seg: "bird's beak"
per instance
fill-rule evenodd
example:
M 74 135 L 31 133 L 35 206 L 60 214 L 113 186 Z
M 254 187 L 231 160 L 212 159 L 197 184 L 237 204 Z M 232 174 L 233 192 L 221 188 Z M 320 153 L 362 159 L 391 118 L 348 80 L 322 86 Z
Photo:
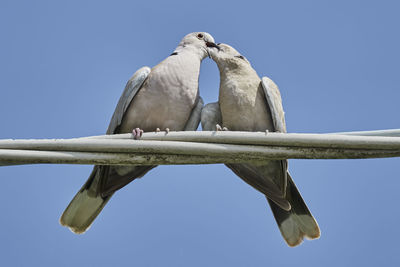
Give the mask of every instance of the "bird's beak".
M 207 53 L 209 58 L 212 58 L 210 52 L 212 51 L 210 50 L 209 49 L 215 48 L 219 49 L 217 50 L 220 51 L 220 47 L 216 44 L 213 42 L 208 42 L 207 40 L 206 44 L 207 48 Z M 214 52 L 213 50 L 212 52 Z
M 220 49 L 220 47 L 216 44 L 212 42 L 206 42 L 206 46 L 210 48 L 213 47 L 218 49 L 219 51 Z

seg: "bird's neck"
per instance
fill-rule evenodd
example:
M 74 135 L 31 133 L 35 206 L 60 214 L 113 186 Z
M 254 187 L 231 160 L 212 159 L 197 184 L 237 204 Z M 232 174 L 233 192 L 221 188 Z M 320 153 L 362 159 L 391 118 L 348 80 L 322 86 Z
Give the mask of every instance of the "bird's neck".
M 190 54 L 193 56 L 198 57 L 200 61 L 204 59 L 207 55 L 207 51 L 204 49 L 199 48 L 191 45 L 185 45 L 181 44 L 175 49 L 174 53 L 177 53 L 177 55 L 181 55 L 185 54 L 186 55 Z
M 221 83 L 225 82 L 232 78 L 233 77 L 258 77 L 258 76 L 254 69 L 248 66 L 237 65 L 229 64 L 218 64 L 218 66 L 220 74 L 220 79 Z

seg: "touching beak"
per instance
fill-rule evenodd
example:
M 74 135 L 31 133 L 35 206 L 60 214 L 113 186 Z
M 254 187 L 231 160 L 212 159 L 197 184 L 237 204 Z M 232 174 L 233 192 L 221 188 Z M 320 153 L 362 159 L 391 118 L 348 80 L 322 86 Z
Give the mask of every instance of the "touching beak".
M 218 50 L 219 51 L 220 51 L 220 47 L 216 44 L 213 42 L 206 42 L 206 45 L 208 49 L 207 50 L 208 57 L 211 58 L 212 58 L 210 52 L 209 48 L 210 49 L 211 48 L 217 48 Z
M 219 51 L 220 49 L 220 47 L 216 44 L 212 42 L 206 42 L 206 46 L 210 48 L 213 47 L 218 49 Z

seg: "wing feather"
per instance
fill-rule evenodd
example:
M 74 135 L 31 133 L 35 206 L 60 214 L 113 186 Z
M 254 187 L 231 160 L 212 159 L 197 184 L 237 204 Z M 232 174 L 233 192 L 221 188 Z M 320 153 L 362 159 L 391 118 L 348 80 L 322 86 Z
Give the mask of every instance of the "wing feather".
M 111 120 L 108 128 L 106 134 L 114 134 L 116 130 L 121 123 L 126 110 L 133 99 L 134 98 L 148 76 L 150 74 L 151 70 L 149 67 L 145 66 L 136 71 L 133 75 L 128 81 L 122 94 L 119 100 Z
M 266 99 L 271 112 L 271 115 L 273 120 L 275 131 L 285 133 L 286 131 L 286 126 L 283 107 L 282 105 L 282 101 L 279 89 L 277 85 L 270 79 L 267 77 L 263 77 L 262 80 L 262 87 L 263 87 Z

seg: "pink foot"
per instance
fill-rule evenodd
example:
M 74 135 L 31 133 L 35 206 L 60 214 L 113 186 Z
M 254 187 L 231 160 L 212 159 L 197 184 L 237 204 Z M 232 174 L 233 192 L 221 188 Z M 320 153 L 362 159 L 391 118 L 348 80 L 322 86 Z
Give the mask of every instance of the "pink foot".
M 139 128 L 135 128 L 134 130 L 133 128 L 132 135 L 133 133 L 133 138 L 136 140 L 140 139 L 144 131 L 143 130 Z

